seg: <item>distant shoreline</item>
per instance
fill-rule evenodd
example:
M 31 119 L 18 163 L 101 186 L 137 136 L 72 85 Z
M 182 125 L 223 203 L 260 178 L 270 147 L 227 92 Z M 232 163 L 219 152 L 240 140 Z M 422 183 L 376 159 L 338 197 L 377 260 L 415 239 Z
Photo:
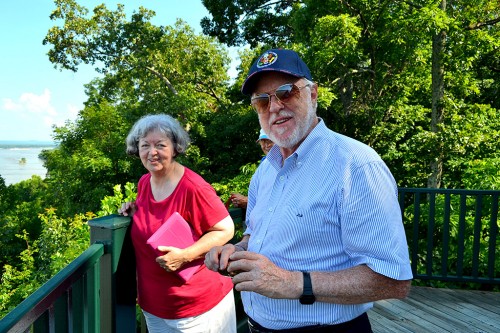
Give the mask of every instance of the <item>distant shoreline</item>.
M 58 145 L 54 142 L 50 141 L 39 141 L 31 140 L 27 141 L 5 140 L 0 140 L 0 148 L 8 149 L 11 148 L 54 148 Z

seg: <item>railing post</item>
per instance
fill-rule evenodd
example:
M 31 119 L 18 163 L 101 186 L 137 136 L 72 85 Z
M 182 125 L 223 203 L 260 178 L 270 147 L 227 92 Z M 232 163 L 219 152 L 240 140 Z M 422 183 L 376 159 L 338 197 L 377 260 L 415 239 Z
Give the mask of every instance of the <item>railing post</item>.
M 101 260 L 100 271 L 100 286 L 99 295 L 101 303 L 100 314 L 100 332 L 105 333 L 109 332 L 114 333 L 118 332 L 122 333 L 135 333 L 136 329 L 135 302 L 135 257 L 134 259 L 129 233 L 130 218 L 117 215 L 110 215 L 103 217 L 94 219 L 89 221 L 91 237 L 91 244 L 96 243 L 102 243 L 105 247 L 105 253 Z M 122 260 L 126 260 L 127 265 L 122 264 Z

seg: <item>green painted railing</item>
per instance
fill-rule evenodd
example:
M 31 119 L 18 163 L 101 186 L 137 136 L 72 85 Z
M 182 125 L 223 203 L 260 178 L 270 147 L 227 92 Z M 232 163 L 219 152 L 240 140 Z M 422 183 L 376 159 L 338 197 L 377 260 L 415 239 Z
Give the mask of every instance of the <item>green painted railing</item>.
M 499 223 L 499 201 L 500 191 L 486 190 L 421 189 L 417 188 L 399 188 L 399 200 L 401 208 L 409 246 L 412 269 L 415 279 L 451 282 L 476 283 L 496 285 L 500 284 L 500 246 Z
M 99 313 L 100 303 L 98 291 L 99 275 L 100 275 L 99 262 L 104 253 L 104 246 L 100 244 L 93 244 L 85 252 L 25 300 L 17 307 L 2 319 L 0 323 L 0 332 L 27 332 L 34 322 L 34 332 L 61 332 L 68 331 L 63 328 L 70 325 L 78 331 L 85 332 L 100 332 L 96 326 L 99 321 Z
M 130 218 L 114 215 L 93 220 L 89 222 L 91 229 L 91 244 L 88 249 L 26 299 L 0 321 L 0 333 L 24 332 L 43 333 L 75 332 L 104 333 L 113 332 L 136 333 L 135 304 L 135 264 L 130 242 L 126 242 Z M 125 262 L 130 262 L 133 266 L 129 268 Z
M 129 333 L 136 332 L 135 260 L 129 234 L 129 218 L 113 215 L 90 221 L 91 231 L 91 246 L 79 257 L 30 296 L 0 321 L 0 333 L 27 332 L 40 333 L 51 332 Z M 408 241 L 412 268 L 415 279 L 498 285 L 500 281 L 499 191 L 489 191 L 399 188 L 399 200 Z M 245 317 L 237 292 L 236 301 L 238 313 L 238 332 L 246 332 Z M 237 224 L 243 223 L 244 213 L 236 208 L 229 211 Z M 142 332 L 146 331 L 143 324 Z

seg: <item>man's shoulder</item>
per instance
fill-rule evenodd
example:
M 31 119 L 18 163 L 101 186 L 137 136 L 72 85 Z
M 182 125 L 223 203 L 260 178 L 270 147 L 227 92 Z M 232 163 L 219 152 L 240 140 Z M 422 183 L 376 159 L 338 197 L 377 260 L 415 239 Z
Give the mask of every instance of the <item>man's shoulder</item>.
M 316 147 L 316 151 L 326 155 L 322 157 L 330 161 L 334 165 L 346 167 L 350 165 L 355 167 L 363 164 L 382 161 L 378 153 L 370 146 L 356 139 L 334 131 L 329 129 L 325 127 L 317 137 L 314 144 Z

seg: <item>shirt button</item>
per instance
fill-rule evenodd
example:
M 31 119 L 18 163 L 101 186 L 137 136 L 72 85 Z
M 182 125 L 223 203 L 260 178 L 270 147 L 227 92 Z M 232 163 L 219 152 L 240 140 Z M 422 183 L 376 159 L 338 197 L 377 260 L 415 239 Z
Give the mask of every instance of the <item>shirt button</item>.
M 274 211 L 273 210 L 273 207 L 269 207 L 268 210 L 270 212 Z
M 284 176 L 280 176 L 280 180 L 282 181 L 286 178 Z

